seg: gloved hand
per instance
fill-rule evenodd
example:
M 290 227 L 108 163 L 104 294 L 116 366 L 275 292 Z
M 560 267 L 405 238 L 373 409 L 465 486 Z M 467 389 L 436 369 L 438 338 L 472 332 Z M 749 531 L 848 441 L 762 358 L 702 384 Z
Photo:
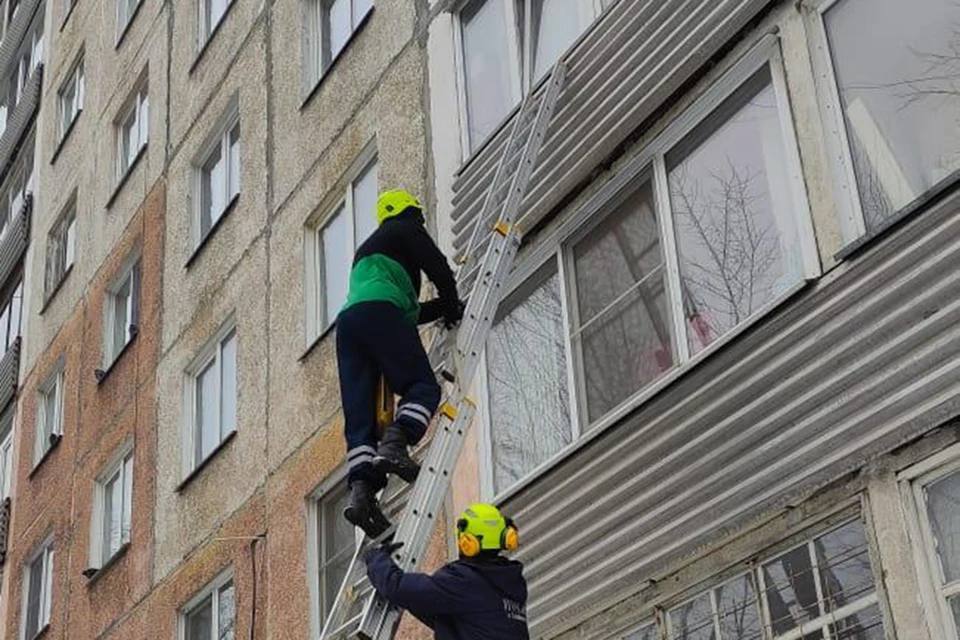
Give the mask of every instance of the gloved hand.
M 404 546 L 404 542 L 395 542 L 391 539 L 367 550 L 364 554 L 364 562 L 369 563 L 372 558 L 377 555 L 384 554 L 391 556 L 398 550 Z
M 466 305 L 465 301 L 458 300 L 455 305 L 444 310 L 443 319 L 445 328 L 449 330 L 457 326 L 463 317 Z

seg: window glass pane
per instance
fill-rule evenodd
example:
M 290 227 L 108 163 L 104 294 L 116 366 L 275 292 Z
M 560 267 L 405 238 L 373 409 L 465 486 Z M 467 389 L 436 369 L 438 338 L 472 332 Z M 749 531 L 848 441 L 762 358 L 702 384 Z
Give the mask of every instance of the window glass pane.
M 597 419 L 672 366 L 672 339 L 665 292 L 665 279 L 651 189 L 647 184 L 632 195 L 573 248 L 580 332 L 574 333 L 584 372 L 589 419 Z
M 352 32 L 351 13 L 351 7 L 350 0 L 329 0 L 327 15 L 329 39 L 328 51 L 330 60 L 336 57 L 349 39 Z
M 928 515 L 937 553 L 945 582 L 948 584 L 960 580 L 960 507 L 960 473 L 955 473 L 929 484 L 925 489 Z
M 132 495 L 133 473 L 133 458 L 131 453 L 130 456 L 124 461 L 123 470 L 124 487 L 123 492 L 123 508 L 122 531 L 122 539 L 125 543 L 130 541 L 130 537 L 132 525 Z
M 867 228 L 871 230 L 960 167 L 960 85 L 958 81 L 960 55 L 960 5 L 953 0 L 929 0 L 907 3 L 896 0 L 843 0 L 827 11 L 825 18 Z M 861 28 L 870 23 L 869 31 Z
M 534 51 L 534 74 L 533 81 L 535 82 L 559 59 L 560 55 L 570 47 L 579 35 L 586 21 L 581 20 L 582 0 L 531 0 L 531 4 L 535 42 Z
M 505 1 L 481 1 L 474 0 L 461 14 L 466 100 L 469 138 L 471 148 L 476 148 L 504 119 L 516 102 L 512 80 L 509 39 L 514 36 L 515 30 L 508 22 Z
M 71 213 L 66 222 L 63 241 L 65 246 L 64 250 L 65 260 L 65 266 L 68 267 L 72 266 L 75 258 L 76 226 L 75 214 Z
M 834 611 L 874 591 L 874 583 L 864 526 L 856 520 L 817 539 L 814 543 L 820 574 L 824 604 L 827 611 Z
M 572 441 L 560 291 L 555 265 L 551 262 L 548 267 L 532 278 L 503 306 L 487 342 L 488 385 L 495 485 L 497 490 L 504 489 Z
M 374 6 L 373 0 L 353 0 L 353 16 L 354 30 L 359 24 L 359 23 Z
M 802 280 L 803 268 L 796 222 L 797 212 L 790 192 L 780 120 L 774 91 L 766 69 L 743 87 L 668 155 L 669 184 L 680 263 L 683 300 L 691 352 L 697 353 Z
M 222 159 L 222 145 L 218 143 L 214 147 L 211 154 L 203 166 L 201 172 L 201 238 L 206 236 L 213 224 L 219 217 L 226 205 L 224 192 L 226 167 Z
M 377 185 L 377 165 L 374 161 L 353 184 L 353 199 L 355 226 L 355 244 L 358 248 L 377 227 L 376 219 Z
M 113 295 L 113 330 L 111 358 L 115 358 L 120 352 L 126 344 L 129 333 L 129 327 L 131 320 L 128 316 L 128 304 L 131 293 L 131 280 L 128 278 L 117 292 Z
M 325 324 L 329 324 L 333 322 L 346 300 L 351 260 L 351 240 L 349 236 L 349 222 L 341 207 L 326 227 L 322 229 L 322 245 L 324 264 L 324 296 L 326 309 Z
M 722 640 L 759 640 L 762 636 L 762 628 L 757 599 L 752 580 L 749 575 L 744 575 L 722 586 L 715 590 L 719 618 L 720 634 Z
M 815 576 L 808 546 L 805 545 L 786 553 L 763 566 L 767 605 L 769 609 L 770 620 L 775 634 L 782 634 L 817 618 L 821 613 L 818 600 Z M 817 632 L 808 637 L 822 638 L 822 634 Z
M 240 124 L 238 121 L 232 128 L 229 133 L 228 143 L 229 163 L 229 195 L 230 199 L 239 194 L 240 188 Z
M 145 89 L 140 97 L 139 114 L 137 119 L 138 123 L 138 139 L 137 150 L 143 147 L 148 141 L 149 123 L 149 98 Z
M 211 361 L 198 376 L 196 382 L 196 418 L 197 422 L 195 463 L 202 461 L 213 451 L 220 441 L 220 430 L 216 418 L 218 395 L 215 361 Z
M 355 545 L 355 533 L 353 528 L 342 516 L 348 497 L 345 486 L 338 492 L 323 500 L 319 515 L 320 523 L 321 574 L 321 585 L 324 601 L 322 608 L 325 615 L 334 601 L 348 568 Z
M 832 640 L 885 640 L 881 610 L 876 605 L 846 618 L 830 626 L 830 636 Z
M 705 593 L 697 598 L 670 611 L 669 615 L 670 625 L 670 640 L 712 640 L 716 639 L 712 606 L 709 593 Z
M 29 569 L 27 603 L 27 609 L 25 625 L 26 637 L 33 638 L 41 628 L 42 604 L 42 590 L 44 574 L 44 552 L 40 554 L 30 565 Z
M 948 598 L 948 602 L 950 606 L 955 628 L 960 632 L 960 594 Z
M 659 635 L 657 631 L 657 627 L 652 624 L 644 627 L 625 636 L 622 640 L 659 640 Z
M 221 439 L 231 432 L 236 428 L 237 388 L 237 342 L 235 333 L 233 333 L 222 343 L 221 364 L 222 387 L 221 394 Z
M 56 385 L 45 394 L 44 399 L 45 417 L 44 415 L 44 450 L 49 444 L 49 435 L 56 432 L 57 418 L 57 388 Z
M 208 596 L 198 607 L 188 614 L 186 622 L 186 640 L 215 640 L 211 638 L 212 624 L 212 596 Z
M 13 468 L 12 447 L 12 428 L 8 427 L 6 432 L 0 442 L 0 501 L 10 496 L 10 492 Z
M 135 129 L 136 120 L 135 119 L 135 114 L 131 114 L 123 123 L 121 127 L 120 140 L 119 166 L 121 176 L 126 172 L 132 162 L 133 156 Z
M 122 512 L 123 506 L 121 473 L 117 472 L 104 487 L 104 518 L 102 560 L 105 562 L 120 548 L 122 536 Z
M 217 640 L 234 640 L 235 636 L 235 590 L 232 582 L 220 589 L 218 603 L 219 607 L 218 626 L 219 626 Z

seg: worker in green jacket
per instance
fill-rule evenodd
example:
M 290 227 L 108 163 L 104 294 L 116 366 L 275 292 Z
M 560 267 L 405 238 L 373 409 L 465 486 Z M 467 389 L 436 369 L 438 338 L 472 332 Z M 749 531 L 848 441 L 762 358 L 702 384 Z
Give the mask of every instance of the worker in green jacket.
M 421 440 L 439 404 L 441 391 L 421 341 L 416 325 L 442 319 L 448 327 L 456 326 L 463 314 L 453 273 L 445 257 L 426 230 L 420 201 L 404 190 L 391 190 L 380 194 L 377 204 L 378 229 L 357 249 L 350 276 L 347 302 L 337 317 L 337 353 L 347 449 L 349 498 L 344 514 L 346 519 L 375 539 L 391 526 L 378 505 L 376 495 L 385 485 L 389 472 L 413 483 L 420 468 L 410 457 L 407 449 Z M 400 398 L 394 422 L 385 429 L 382 440 L 378 442 L 375 406 L 376 388 L 381 375 Z M 421 272 L 425 273 L 438 290 L 438 299 L 420 304 Z

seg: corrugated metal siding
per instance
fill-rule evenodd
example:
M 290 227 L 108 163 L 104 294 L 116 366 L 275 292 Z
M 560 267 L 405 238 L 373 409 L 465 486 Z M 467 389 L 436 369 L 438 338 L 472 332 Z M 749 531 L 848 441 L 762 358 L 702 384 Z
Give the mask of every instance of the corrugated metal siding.
M 36 115 L 42 86 L 43 65 L 39 64 L 35 70 L 30 80 L 24 88 L 20 101 L 18 102 L 3 134 L 0 138 L 0 180 L 4 179 L 15 158 L 23 138 Z
M 567 56 L 569 67 L 567 82 L 557 105 L 524 206 L 522 224 L 529 227 L 565 197 L 570 190 L 588 176 L 596 167 L 726 42 L 758 13 L 770 0 L 622 0 L 606 13 Z M 453 227 L 456 247 L 462 250 L 483 200 L 483 191 L 489 183 L 510 127 L 504 127 L 457 177 L 454 187 Z
M 9 279 L 21 261 L 29 241 L 33 197 L 27 194 L 20 212 L 14 217 L 0 242 L 0 288 L 6 287 Z
M 41 0 L 21 0 L 20 7 L 13 21 L 9 26 L 0 46 L 0 77 L 8 78 L 16 61 L 18 50 L 32 24 L 34 16 L 41 3 Z
M 21 339 L 17 338 L 11 346 L 7 349 L 6 353 L 0 362 L 0 411 L 5 410 L 16 395 L 18 384 L 21 344 Z
M 525 544 L 522 554 L 532 593 L 530 611 L 537 637 L 550 637 L 638 590 L 641 583 L 721 532 L 862 465 L 863 461 L 937 426 L 960 413 L 960 193 L 923 215 L 871 250 L 846 263 L 789 302 L 779 312 L 711 358 L 617 426 L 597 438 L 528 489 L 510 499 L 506 507 L 523 524 Z

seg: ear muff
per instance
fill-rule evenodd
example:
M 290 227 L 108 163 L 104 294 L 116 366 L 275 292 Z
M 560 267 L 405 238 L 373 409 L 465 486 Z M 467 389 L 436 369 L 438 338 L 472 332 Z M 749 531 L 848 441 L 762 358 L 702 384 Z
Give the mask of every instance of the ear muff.
M 475 535 L 466 531 L 469 524 L 467 520 L 462 518 L 458 520 L 457 524 L 458 534 L 457 538 L 458 548 L 461 555 L 468 558 L 476 557 L 480 554 L 482 546 L 479 538 Z
M 519 547 L 519 531 L 512 519 L 506 517 L 506 525 L 501 535 L 500 545 L 501 549 L 512 552 L 517 550 Z

